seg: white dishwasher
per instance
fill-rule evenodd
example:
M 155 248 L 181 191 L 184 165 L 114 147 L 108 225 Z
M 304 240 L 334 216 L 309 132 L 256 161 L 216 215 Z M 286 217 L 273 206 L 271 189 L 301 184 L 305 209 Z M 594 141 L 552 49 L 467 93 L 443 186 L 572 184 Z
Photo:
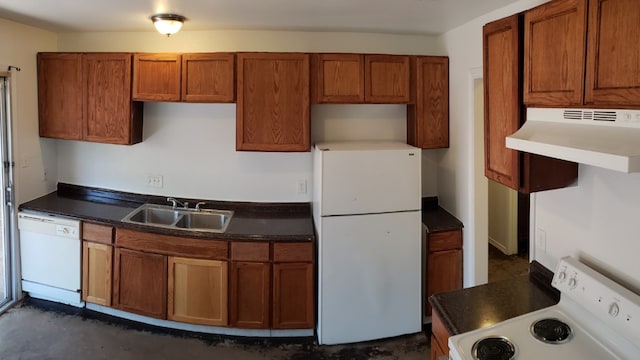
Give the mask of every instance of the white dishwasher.
M 80 221 L 66 218 L 55 217 L 45 214 L 39 214 L 20 212 L 18 216 L 18 226 L 20 233 L 20 242 L 22 289 L 32 297 L 54 301 L 80 307 L 84 305 L 81 299 L 81 254 Z

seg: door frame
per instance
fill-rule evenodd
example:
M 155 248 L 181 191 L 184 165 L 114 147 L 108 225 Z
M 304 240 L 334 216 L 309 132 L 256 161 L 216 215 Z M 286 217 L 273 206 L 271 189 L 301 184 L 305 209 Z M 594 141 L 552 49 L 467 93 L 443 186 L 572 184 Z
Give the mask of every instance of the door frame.
M 4 266 L 3 273 L 5 277 L 7 294 L 5 294 L 5 299 L 0 299 L 0 314 L 4 312 L 16 302 L 17 296 L 21 291 L 18 279 L 19 269 L 19 256 L 16 238 L 16 219 L 15 208 L 14 169 L 12 136 L 11 79 L 11 72 L 0 72 L 0 92 L 3 96 L 0 100 L 0 155 L 3 169 L 0 181 L 0 199 L 2 200 L 0 204 L 3 208 L 1 221 L 5 222 L 4 232 L 0 241 L 4 241 Z

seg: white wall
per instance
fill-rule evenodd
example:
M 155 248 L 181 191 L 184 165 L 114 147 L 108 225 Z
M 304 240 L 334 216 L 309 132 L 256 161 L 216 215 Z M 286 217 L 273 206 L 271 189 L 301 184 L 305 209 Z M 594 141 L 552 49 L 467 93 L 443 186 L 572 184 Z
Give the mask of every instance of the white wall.
M 6 71 L 8 64 L 22 68 L 20 72 L 13 70 L 11 74 L 13 131 L 16 193 L 16 203 L 20 203 L 45 194 L 55 189 L 57 177 L 56 158 L 57 158 L 55 141 L 40 140 L 38 135 L 37 71 L 36 52 L 41 51 L 55 51 L 57 47 L 57 38 L 54 33 L 6 20 L 0 18 L 0 71 Z
M 517 192 L 505 186 L 494 181 L 488 180 L 488 209 L 489 217 L 488 238 L 490 243 L 507 255 L 517 254 Z
M 568 255 L 576 257 L 624 284 L 637 293 L 640 293 L 640 173 L 626 174 L 580 164 L 578 186 L 535 194 L 534 222 L 532 226 L 535 230 L 535 259 L 550 269 L 554 270 L 560 258 Z M 542 231 L 546 234 L 546 252 L 542 241 L 537 240 Z
M 58 164 L 60 182 L 145 193 L 221 200 L 302 202 L 311 200 L 311 153 L 264 153 L 235 151 L 235 104 L 185 104 L 148 102 L 144 106 L 144 142 L 133 146 L 121 146 L 69 141 L 56 141 L 59 149 Z M 442 55 L 436 37 L 426 36 L 316 32 L 244 31 L 183 31 L 169 38 L 154 32 L 132 33 L 72 33 L 59 35 L 59 51 L 121 51 L 142 52 L 235 51 L 344 52 Z M 375 139 L 406 141 L 406 106 L 394 105 L 312 105 L 312 141 Z M 424 150 L 423 155 L 423 196 L 437 196 L 436 162 L 432 151 Z M 162 189 L 146 187 L 147 175 L 162 175 L 164 184 Z M 297 194 L 296 187 L 297 180 L 307 180 L 309 191 L 305 194 Z
M 443 206 L 462 221 L 465 227 L 463 233 L 464 273 L 464 286 L 472 286 L 487 282 L 487 248 L 486 237 L 477 238 L 475 228 L 475 216 L 476 198 L 474 180 L 474 159 L 476 151 L 474 145 L 473 80 L 478 68 L 482 68 L 482 28 L 484 24 L 525 10 L 545 2 L 547 0 L 520 0 L 508 6 L 484 15 L 442 35 L 441 40 L 450 61 L 450 113 L 451 149 L 439 153 L 438 170 L 438 192 Z

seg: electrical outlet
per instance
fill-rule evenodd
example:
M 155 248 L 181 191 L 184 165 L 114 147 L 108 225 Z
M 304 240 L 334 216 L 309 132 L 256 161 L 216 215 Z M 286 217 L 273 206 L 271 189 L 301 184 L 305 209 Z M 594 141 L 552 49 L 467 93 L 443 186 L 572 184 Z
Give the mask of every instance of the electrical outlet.
M 535 236 L 536 238 L 536 248 L 541 250 L 542 252 L 546 252 L 546 233 L 543 229 L 539 228 L 536 228 Z
M 162 188 L 163 186 L 163 176 L 161 175 L 148 175 L 147 180 L 147 186 L 149 187 Z
M 296 184 L 297 192 L 299 194 L 306 194 L 307 192 L 307 181 L 304 179 L 300 179 L 302 180 L 298 180 Z

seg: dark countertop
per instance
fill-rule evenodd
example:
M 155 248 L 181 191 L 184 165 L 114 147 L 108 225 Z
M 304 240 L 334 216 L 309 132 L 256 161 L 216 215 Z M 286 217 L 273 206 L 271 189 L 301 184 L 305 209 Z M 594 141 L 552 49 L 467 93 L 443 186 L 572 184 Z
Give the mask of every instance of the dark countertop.
M 445 210 L 438 205 L 437 197 L 425 197 L 422 202 L 422 221 L 426 228 L 427 233 L 456 230 L 462 229 L 463 225 L 461 221 Z
M 559 294 L 551 288 L 550 284 L 553 273 L 534 261 L 530 269 L 531 274 L 522 276 L 512 279 L 444 293 L 435 294 L 429 299 L 433 308 L 439 315 L 450 334 L 454 335 L 484 327 L 527 313 L 556 304 L 559 299 Z M 538 279 L 545 278 L 543 285 Z M 539 274 L 546 271 L 546 274 Z
M 309 203 L 277 204 L 208 201 L 204 208 L 214 208 L 226 210 L 233 210 L 234 214 L 225 233 L 214 233 L 183 230 L 177 230 L 125 223 L 120 220 L 144 202 L 157 203 L 166 203 L 166 198 L 127 193 L 65 184 L 59 184 L 57 191 L 20 205 L 19 209 L 77 218 L 82 220 L 108 224 L 119 227 L 163 234 L 200 238 L 246 240 L 312 241 L 315 239 L 313 222 Z M 192 204 L 200 200 L 186 199 Z

